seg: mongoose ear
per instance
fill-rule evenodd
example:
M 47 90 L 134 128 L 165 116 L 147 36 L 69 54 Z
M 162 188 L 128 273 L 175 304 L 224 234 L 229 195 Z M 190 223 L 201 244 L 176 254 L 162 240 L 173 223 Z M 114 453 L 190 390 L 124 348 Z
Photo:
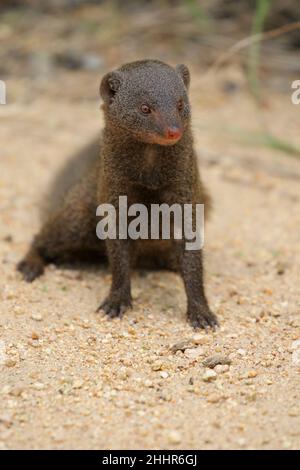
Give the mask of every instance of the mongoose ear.
M 100 95 L 104 101 L 108 105 L 112 102 L 115 95 L 119 88 L 121 83 L 120 74 L 116 71 L 112 72 L 110 72 L 105 75 L 102 80 L 100 86 Z
M 189 70 L 187 66 L 183 64 L 178 64 L 175 69 L 182 79 L 187 89 L 189 88 L 190 80 L 190 74 Z

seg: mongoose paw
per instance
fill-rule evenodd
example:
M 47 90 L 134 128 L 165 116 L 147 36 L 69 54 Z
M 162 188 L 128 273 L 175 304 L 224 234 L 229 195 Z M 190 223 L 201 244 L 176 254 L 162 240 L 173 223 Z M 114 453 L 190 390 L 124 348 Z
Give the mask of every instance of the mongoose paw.
M 17 270 L 21 272 L 23 276 L 23 279 L 27 282 L 31 282 L 35 280 L 35 279 L 43 274 L 44 270 L 44 264 L 41 258 L 34 258 L 30 259 L 26 258 L 17 264 Z
M 108 296 L 104 301 L 99 307 L 96 311 L 103 311 L 109 318 L 113 318 L 122 317 L 125 312 L 130 308 L 132 307 L 131 300 L 125 299 L 117 299 L 112 296 Z
M 192 327 L 196 329 L 201 328 L 207 330 L 211 328 L 214 332 L 219 325 L 216 315 L 211 312 L 208 306 L 198 306 L 191 309 L 190 308 L 187 314 L 188 320 Z

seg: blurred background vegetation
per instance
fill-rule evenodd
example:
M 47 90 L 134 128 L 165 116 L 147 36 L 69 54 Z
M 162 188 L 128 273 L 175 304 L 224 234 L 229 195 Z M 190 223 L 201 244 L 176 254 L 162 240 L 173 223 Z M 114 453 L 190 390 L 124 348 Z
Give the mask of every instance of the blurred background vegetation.
M 217 76 L 217 85 L 225 94 L 233 95 L 242 89 L 253 97 L 259 107 L 269 106 L 263 90 L 273 90 L 277 93 L 291 93 L 291 81 L 300 78 L 300 23 L 300 0 L 130 0 L 126 1 L 116 0 L 109 1 L 93 0 L 0 0 L 0 79 L 14 81 L 14 86 L 10 88 L 10 102 L 35 100 L 44 92 L 51 96 L 83 100 L 95 99 L 98 89 L 100 76 L 107 70 L 129 61 L 144 58 L 155 58 L 174 64 L 182 61 L 191 67 L 200 87 L 200 79 L 207 80 L 212 69 Z M 249 36 L 284 27 L 295 22 L 295 29 L 260 41 L 249 42 L 234 53 L 226 55 L 238 42 Z M 263 130 L 258 140 L 266 145 L 297 155 L 298 149 Z M 229 68 L 233 73 L 225 74 Z M 220 66 L 214 69 L 219 60 Z

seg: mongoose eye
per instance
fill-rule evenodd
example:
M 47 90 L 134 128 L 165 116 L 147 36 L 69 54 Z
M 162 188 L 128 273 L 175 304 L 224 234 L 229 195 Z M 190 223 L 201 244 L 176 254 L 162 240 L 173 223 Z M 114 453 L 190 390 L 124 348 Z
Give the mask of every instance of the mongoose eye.
M 180 99 L 177 104 L 177 108 L 180 112 L 183 108 L 184 106 L 184 103 L 182 99 Z
M 141 107 L 141 110 L 143 114 L 150 114 L 151 112 L 151 110 L 149 106 L 145 104 L 144 103 Z

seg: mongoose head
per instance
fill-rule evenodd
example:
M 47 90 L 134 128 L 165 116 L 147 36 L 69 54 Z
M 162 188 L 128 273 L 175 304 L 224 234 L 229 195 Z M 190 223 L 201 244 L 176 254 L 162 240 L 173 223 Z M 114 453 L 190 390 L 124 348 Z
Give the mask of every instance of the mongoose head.
M 187 92 L 190 80 L 190 74 L 188 68 L 184 65 L 179 65 L 174 68 L 162 62 L 154 60 L 145 60 L 126 64 L 118 69 L 107 74 L 102 79 L 100 87 L 100 93 L 104 103 L 103 108 L 107 125 L 126 133 L 135 139 L 147 143 L 165 145 L 172 145 L 180 140 L 190 121 L 190 107 Z

